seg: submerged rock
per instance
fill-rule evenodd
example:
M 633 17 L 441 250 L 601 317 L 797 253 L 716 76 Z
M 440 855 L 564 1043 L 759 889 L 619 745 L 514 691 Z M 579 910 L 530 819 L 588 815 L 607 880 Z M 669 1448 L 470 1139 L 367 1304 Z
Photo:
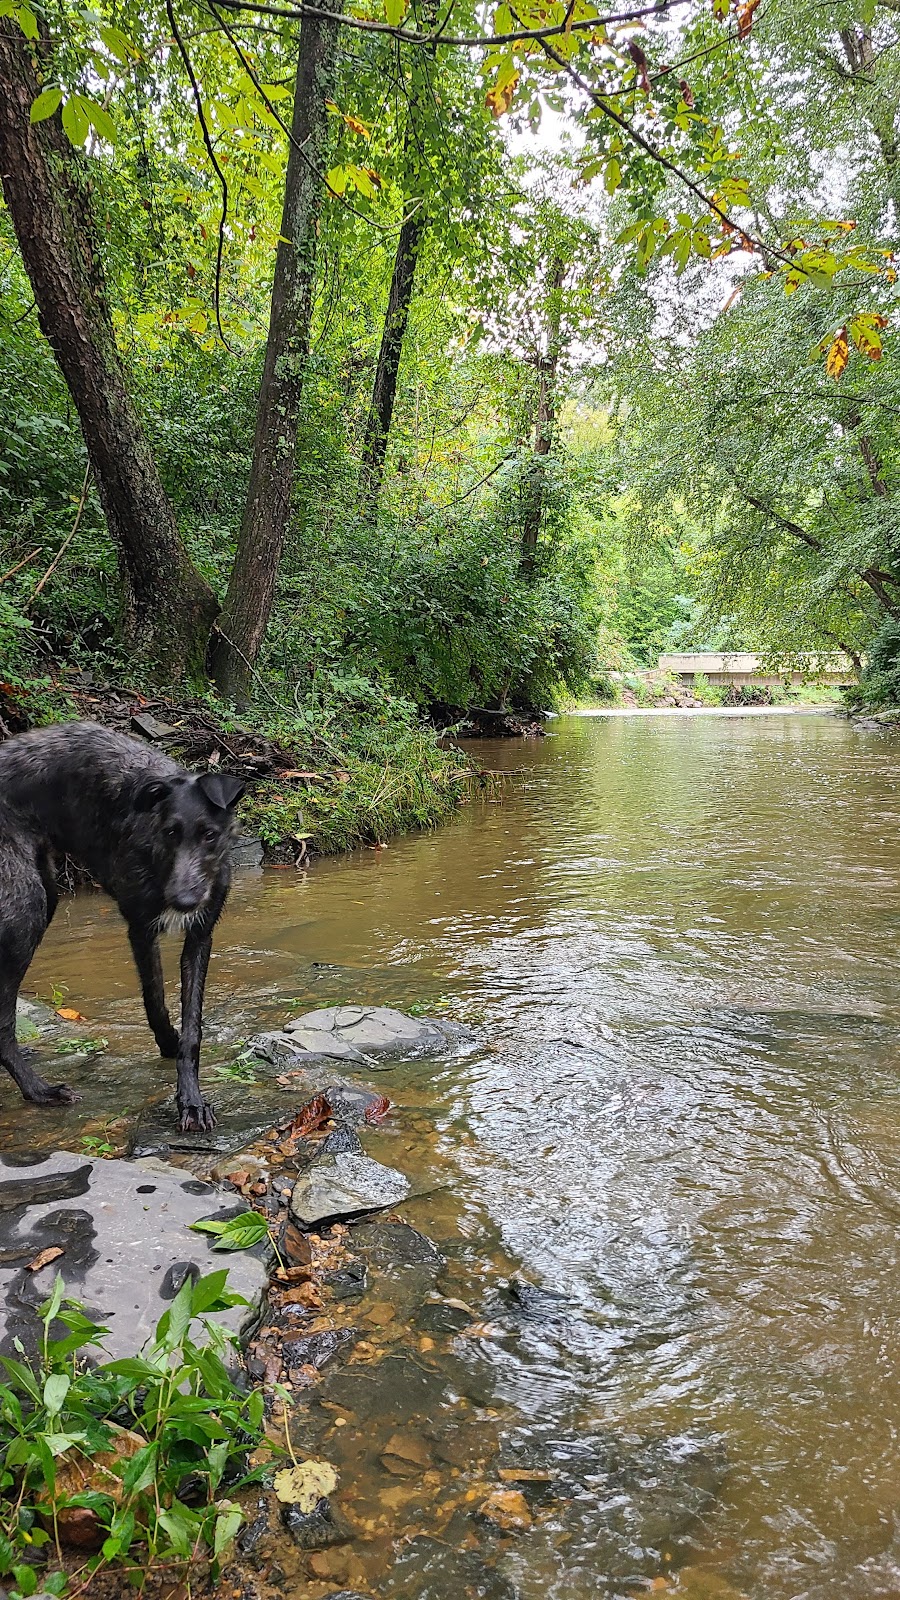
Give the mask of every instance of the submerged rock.
M 427 1018 L 414 1018 L 390 1007 L 334 1006 L 309 1012 L 291 1021 L 281 1031 L 264 1035 L 253 1041 L 253 1047 L 270 1059 L 277 1058 L 279 1064 L 324 1058 L 372 1064 L 372 1058 L 417 1056 L 436 1052 L 462 1037 L 464 1031 L 454 1024 Z
M 310 1365 L 320 1370 L 343 1349 L 353 1342 L 356 1336 L 354 1330 L 346 1328 L 332 1328 L 291 1339 L 285 1338 L 282 1344 L 282 1355 L 284 1363 L 288 1368 Z
M 290 1209 L 293 1216 L 304 1228 L 326 1220 L 344 1218 L 389 1207 L 406 1198 L 412 1189 L 409 1181 L 395 1169 L 384 1166 L 364 1155 L 338 1154 L 324 1158 L 299 1177 L 291 1194 Z
M 418 1535 L 404 1548 L 391 1571 L 392 1591 L 402 1600 L 456 1600 L 464 1596 L 472 1600 L 518 1600 L 519 1590 L 510 1580 L 485 1561 L 478 1552 L 451 1548 L 444 1540 Z
M 103 1343 L 109 1360 L 132 1355 L 144 1345 L 184 1278 L 201 1276 L 223 1265 L 222 1257 L 211 1252 L 211 1236 L 190 1231 L 190 1224 L 218 1213 L 219 1197 L 213 1188 L 191 1179 L 184 1171 L 154 1161 L 152 1172 L 128 1161 L 87 1159 L 74 1153 L 60 1152 L 26 1166 L 0 1159 L 0 1350 L 11 1353 L 17 1337 L 33 1352 L 39 1326 L 36 1310 L 47 1297 L 56 1270 L 60 1270 L 69 1293 L 83 1303 L 94 1320 L 110 1329 Z M 213 1320 L 237 1335 L 255 1319 L 268 1276 L 263 1261 L 243 1250 L 228 1256 L 229 1286 L 249 1303 L 214 1315 Z M 43 1269 L 31 1271 L 27 1267 L 47 1248 L 62 1251 Z

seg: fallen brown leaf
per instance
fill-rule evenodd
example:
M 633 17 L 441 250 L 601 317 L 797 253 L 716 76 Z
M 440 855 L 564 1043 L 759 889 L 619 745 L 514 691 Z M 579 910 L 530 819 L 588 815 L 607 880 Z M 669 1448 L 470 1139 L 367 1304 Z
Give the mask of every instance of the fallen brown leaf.
M 35 1273 L 39 1271 L 48 1264 L 62 1256 L 64 1252 L 62 1248 L 54 1246 L 43 1249 L 28 1265 L 25 1270 Z
M 78 1022 L 82 1023 L 88 1020 L 85 1016 L 75 1009 L 67 1007 L 57 1008 L 57 1015 L 66 1020 Z

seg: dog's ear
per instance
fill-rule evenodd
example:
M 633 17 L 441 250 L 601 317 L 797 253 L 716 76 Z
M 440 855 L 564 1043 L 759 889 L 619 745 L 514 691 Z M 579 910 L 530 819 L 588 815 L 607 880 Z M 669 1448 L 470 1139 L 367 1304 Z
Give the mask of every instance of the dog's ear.
M 172 792 L 172 784 L 165 780 L 153 778 L 142 781 L 138 786 L 134 795 L 134 809 L 139 812 L 147 812 L 159 806 L 164 800 L 168 799 Z
M 195 781 L 206 799 L 213 807 L 225 811 L 232 810 L 245 791 L 245 784 L 239 779 L 230 775 L 213 772 L 208 772 L 200 775 Z

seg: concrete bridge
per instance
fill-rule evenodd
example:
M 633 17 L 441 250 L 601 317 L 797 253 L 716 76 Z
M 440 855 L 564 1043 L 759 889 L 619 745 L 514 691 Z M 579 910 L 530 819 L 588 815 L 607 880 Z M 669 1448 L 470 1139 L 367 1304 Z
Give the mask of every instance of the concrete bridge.
M 804 653 L 794 657 L 792 666 L 777 671 L 762 665 L 765 658 L 749 653 L 684 652 L 663 654 L 659 657 L 658 670 L 674 675 L 684 685 L 690 687 L 698 675 L 704 676 L 711 685 L 775 687 L 787 684 L 798 685 L 809 681 L 829 685 L 853 684 L 856 676 L 851 659 L 842 653 L 826 654 Z

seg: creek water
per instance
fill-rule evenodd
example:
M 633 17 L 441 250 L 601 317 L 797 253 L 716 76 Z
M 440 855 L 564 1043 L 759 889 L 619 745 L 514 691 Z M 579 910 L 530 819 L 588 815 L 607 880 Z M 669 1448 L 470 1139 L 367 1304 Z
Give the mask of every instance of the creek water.
M 898 1224 L 900 1220 L 900 845 L 897 743 L 830 715 L 558 719 L 546 740 L 479 744 L 478 758 L 511 774 L 500 797 L 468 806 L 448 827 L 296 872 L 241 874 L 217 939 L 208 989 L 214 1098 L 216 1048 L 314 1004 L 369 1002 L 442 1010 L 474 1027 L 474 1047 L 448 1060 L 396 1065 L 371 1078 L 399 1107 L 367 1147 L 413 1176 L 417 1194 L 399 1213 L 435 1241 L 447 1260 L 438 1278 L 424 1260 L 374 1264 L 368 1294 L 346 1312 L 380 1359 L 326 1370 L 296 1437 L 338 1464 L 353 1540 L 314 1559 L 281 1552 L 284 1593 L 323 1595 L 349 1582 L 387 1599 L 575 1600 L 669 1589 L 697 1600 L 847 1600 L 900 1595 L 900 1420 Z M 106 1054 L 65 1074 L 86 1096 L 73 1111 L 22 1111 L 9 1085 L 2 1093 L 1 1137 L 58 1146 L 106 1128 L 170 1086 L 148 1047 L 120 919 L 106 901 L 86 894 L 62 905 L 28 980 L 31 992 L 63 994 L 110 1043 Z M 530 1531 L 498 1534 L 476 1512 L 497 1483 L 527 1491 Z M 235 1108 L 284 1092 L 221 1078 Z

